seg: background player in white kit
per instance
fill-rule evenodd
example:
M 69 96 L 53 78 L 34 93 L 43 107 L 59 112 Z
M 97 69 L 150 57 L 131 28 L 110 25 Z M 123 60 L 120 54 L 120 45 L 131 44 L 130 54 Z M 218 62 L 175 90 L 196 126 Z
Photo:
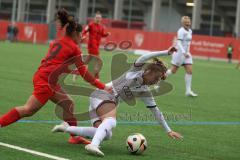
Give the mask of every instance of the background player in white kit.
M 176 49 L 173 47 L 168 50 L 157 52 L 152 52 L 144 55 L 137 59 L 131 69 L 115 80 L 114 80 L 109 84 L 113 86 L 113 93 L 109 93 L 101 90 L 96 90 L 91 94 L 90 99 L 90 103 L 89 112 L 92 123 L 94 127 L 72 127 L 64 123 L 58 125 L 53 128 L 53 132 L 65 132 L 92 138 L 92 143 L 86 146 L 85 148 L 89 153 L 100 156 L 104 156 L 104 154 L 99 148 L 100 143 L 105 139 L 110 139 L 112 135 L 112 129 L 116 127 L 116 118 L 117 106 L 120 98 L 127 103 L 133 100 L 138 97 L 141 99 L 153 114 L 156 119 L 163 127 L 167 133 L 171 138 L 181 139 L 182 137 L 179 133 L 172 131 L 165 120 L 163 115 L 157 106 L 157 105 L 148 86 L 156 84 L 160 80 L 166 78 L 166 73 L 167 69 L 163 62 L 157 59 L 152 63 L 144 65 L 146 61 L 155 57 L 165 55 L 172 54 Z
M 194 97 L 198 96 L 197 94 L 193 92 L 191 88 L 192 80 L 192 66 L 193 62 L 191 53 L 190 52 L 190 48 L 192 37 L 192 30 L 190 29 L 191 25 L 191 21 L 189 17 L 187 16 L 183 16 L 181 20 L 182 26 L 178 31 L 177 33 L 176 44 L 177 52 L 172 55 L 172 59 L 171 64 L 172 62 L 172 68 L 167 71 L 167 76 L 168 76 L 177 72 L 178 68 L 182 65 L 184 66 L 186 72 L 185 77 L 186 92 L 186 96 L 190 96 Z

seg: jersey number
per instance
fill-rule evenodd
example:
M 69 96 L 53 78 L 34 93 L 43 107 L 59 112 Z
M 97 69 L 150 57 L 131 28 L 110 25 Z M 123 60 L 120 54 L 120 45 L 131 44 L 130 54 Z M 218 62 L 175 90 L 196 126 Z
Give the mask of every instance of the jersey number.
M 62 45 L 58 43 L 54 43 L 51 49 L 50 50 L 50 55 L 47 59 L 47 61 L 53 59 L 55 56 L 56 58 L 57 53 L 58 54 L 62 47 Z

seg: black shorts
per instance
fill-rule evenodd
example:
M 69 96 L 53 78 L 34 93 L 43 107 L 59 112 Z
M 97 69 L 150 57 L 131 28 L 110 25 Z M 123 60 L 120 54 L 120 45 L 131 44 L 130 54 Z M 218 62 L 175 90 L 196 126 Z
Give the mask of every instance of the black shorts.
M 227 56 L 230 60 L 232 58 L 232 54 L 229 54 L 228 52 Z

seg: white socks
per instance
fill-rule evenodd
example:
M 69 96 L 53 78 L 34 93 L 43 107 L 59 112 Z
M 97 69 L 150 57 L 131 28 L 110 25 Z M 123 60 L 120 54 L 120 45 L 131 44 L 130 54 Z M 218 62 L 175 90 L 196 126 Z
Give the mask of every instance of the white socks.
M 93 138 L 92 141 L 91 145 L 92 144 L 96 146 L 99 146 L 100 144 L 104 139 L 105 137 L 106 139 L 108 135 L 111 136 L 112 129 L 116 127 L 116 119 L 112 117 L 107 117 L 109 118 L 105 118 L 102 123 L 101 123 L 97 129 L 96 133 Z M 108 140 L 110 138 L 109 136 Z
M 186 93 L 190 93 L 191 91 L 192 78 L 192 74 L 190 74 L 186 73 L 185 76 L 185 81 L 186 89 Z M 173 74 L 171 69 L 168 69 L 166 73 L 167 76 L 171 75 L 172 74 Z
M 97 128 L 93 127 L 81 127 L 71 126 L 67 128 L 66 131 L 66 132 L 76 135 L 82 136 L 88 138 L 92 138 L 95 134 L 97 130 Z
M 104 140 L 107 140 L 111 138 L 112 136 L 112 128 L 116 127 L 116 119 L 111 117 L 110 117 L 108 118 L 107 118 L 100 124 L 98 128 L 92 127 L 83 127 L 71 126 L 67 127 L 66 131 L 65 132 L 72 134 L 81 136 L 87 138 L 93 138 L 92 143 L 93 144 L 97 146 Z
M 186 72 L 185 77 L 186 90 L 186 94 L 187 93 L 191 92 L 191 88 L 192 78 L 192 74 L 187 74 Z

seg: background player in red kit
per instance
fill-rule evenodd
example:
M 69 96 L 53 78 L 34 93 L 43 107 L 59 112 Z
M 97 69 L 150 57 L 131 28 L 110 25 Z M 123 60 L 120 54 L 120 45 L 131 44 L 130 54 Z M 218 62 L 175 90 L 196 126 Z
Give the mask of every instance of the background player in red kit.
M 73 115 L 73 107 L 74 103 L 69 96 L 63 91 L 58 83 L 58 78 L 62 73 L 66 72 L 69 64 L 75 64 L 81 76 L 87 81 L 93 85 L 100 89 L 111 90 L 110 86 L 109 88 L 104 86 L 106 85 L 97 80 L 89 73 L 81 59 L 81 52 L 77 44 L 80 39 L 81 26 L 75 22 L 73 16 L 68 15 L 67 11 L 63 9 L 58 12 L 58 19 L 60 20 L 62 27 L 66 26 L 66 35 L 59 40 L 57 40 L 51 45 L 49 50 L 46 56 L 42 61 L 40 66 L 35 74 L 33 78 L 34 90 L 32 94 L 27 101 L 25 105 L 13 108 L 11 111 L 0 117 L 0 127 L 4 127 L 11 124 L 24 117 L 28 117 L 34 114 L 49 100 L 63 108 L 63 118 L 68 124 L 72 126 L 76 126 L 77 122 Z M 77 137 L 71 136 L 68 143 L 89 143 L 87 140 Z
M 100 12 L 97 12 L 95 15 L 94 21 L 87 25 L 83 31 L 82 35 L 82 39 L 85 39 L 87 35 L 87 33 L 89 33 L 88 44 L 88 54 L 89 54 L 86 58 L 85 62 L 83 63 L 88 64 L 92 59 L 94 62 L 94 66 L 93 70 L 95 77 L 95 78 L 99 79 L 99 73 L 102 67 L 102 61 L 100 57 L 99 47 L 101 42 L 101 38 L 104 37 L 106 37 L 110 35 L 110 32 L 106 32 L 104 27 L 101 23 L 102 19 L 102 16 Z M 74 74 L 73 81 L 75 81 L 76 77 Z

